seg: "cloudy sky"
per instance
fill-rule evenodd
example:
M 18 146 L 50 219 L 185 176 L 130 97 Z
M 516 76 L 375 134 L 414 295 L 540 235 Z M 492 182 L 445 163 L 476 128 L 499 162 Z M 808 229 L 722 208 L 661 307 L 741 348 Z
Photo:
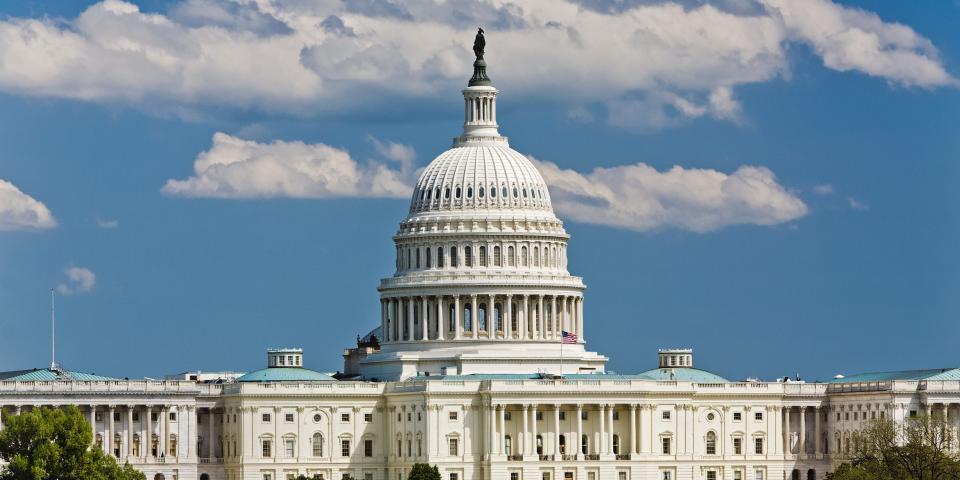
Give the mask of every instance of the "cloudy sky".
M 699 365 L 731 378 L 795 375 L 815 380 L 858 371 L 959 366 L 954 346 L 960 337 L 960 213 L 960 126 L 960 3 L 876 1 L 778 0 L 597 0 L 451 1 L 106 0 L 98 2 L 10 2 L 0 5 L 0 370 L 39 367 L 48 362 L 50 288 L 58 292 L 59 360 L 69 368 L 117 376 L 155 376 L 179 370 L 258 369 L 269 346 L 302 346 L 313 369 L 337 370 L 341 349 L 378 324 L 377 279 L 392 274 L 393 235 L 418 172 L 459 133 L 461 90 L 471 73 L 473 31 L 480 24 L 487 30 L 487 70 L 501 92 L 498 106 L 501 131 L 539 166 L 571 237 L 570 267 L 588 283 L 585 307 L 588 346 L 611 357 L 610 369 L 627 374 L 652 367 L 658 346 L 693 346 Z

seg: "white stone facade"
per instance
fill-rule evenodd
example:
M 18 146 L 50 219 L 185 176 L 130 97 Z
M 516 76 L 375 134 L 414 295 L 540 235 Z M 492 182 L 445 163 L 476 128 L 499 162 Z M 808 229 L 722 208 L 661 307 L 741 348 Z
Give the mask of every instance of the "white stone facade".
M 409 213 L 396 235 L 396 274 L 380 281 L 381 311 L 377 341 L 348 352 L 348 371 L 356 370 L 356 380 L 340 381 L 306 369 L 300 349 L 270 350 L 267 369 L 215 383 L 199 372 L 177 375 L 191 380 L 80 380 L 57 374 L 55 379 L 23 380 L 31 375 L 0 377 L 0 428 L 14 415 L 35 407 L 77 405 L 88 417 L 99 448 L 139 468 L 153 480 L 277 480 L 303 474 L 338 480 L 346 474 L 365 480 L 403 480 L 416 462 L 438 465 L 445 480 L 773 480 L 821 478 L 841 459 L 852 435 L 870 419 L 884 417 L 900 420 L 914 414 L 945 414 L 955 425 L 960 418 L 960 379 L 858 379 L 829 383 L 731 382 L 694 368 L 691 349 L 660 350 L 656 369 L 637 375 L 603 374 L 606 357 L 585 349 L 584 283 L 567 270 L 567 234 L 552 210 L 548 188 L 532 163 L 498 134 L 495 87 L 475 86 L 464 89 L 464 133 L 424 171 L 415 188 Z M 940 373 L 931 371 L 913 377 L 934 378 Z

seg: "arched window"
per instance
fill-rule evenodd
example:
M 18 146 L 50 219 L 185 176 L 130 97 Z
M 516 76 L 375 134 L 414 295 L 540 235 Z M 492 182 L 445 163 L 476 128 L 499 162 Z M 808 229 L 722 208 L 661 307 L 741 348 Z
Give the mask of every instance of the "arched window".
M 151 439 L 150 448 L 152 457 L 157 457 L 159 454 L 158 448 L 159 446 L 159 437 L 155 434 L 151 434 Z
M 467 189 L 467 198 L 469 199 L 473 197 L 473 188 L 472 186 L 468 186 Z
M 515 250 L 513 246 L 509 246 L 507 250 L 508 255 L 508 265 L 511 267 L 515 266 Z
M 319 431 L 313 434 L 311 441 L 312 453 L 313 457 L 322 457 L 323 455 L 324 441 L 323 436 Z
M 503 186 L 501 190 L 501 193 L 503 198 L 507 198 L 508 196 L 508 190 L 506 186 Z
M 495 302 L 493 312 L 494 326 L 495 330 L 502 333 L 503 331 L 502 313 L 501 304 Z
M 97 434 L 95 437 L 95 443 L 98 449 L 102 450 L 103 448 L 103 438 L 101 434 Z
M 504 452 L 507 457 L 508 455 L 508 457 L 512 455 L 512 439 L 510 435 L 505 435 L 504 438 Z
M 799 470 L 800 469 L 793 469 L 791 473 L 791 480 L 801 480 L 801 474 Z
M 472 312 L 471 305 L 470 303 L 465 303 L 463 309 L 463 327 L 464 331 L 472 331 L 472 320 L 471 316 Z
M 540 258 L 539 247 L 534 246 L 536 247 L 533 247 L 533 266 L 535 267 L 539 267 L 540 265 Z M 418 261 L 419 263 L 419 259 L 418 257 Z
M 440 199 L 441 194 L 441 190 L 438 186 L 435 190 L 435 192 L 434 199 L 439 201 Z
M 209 480 L 209 475 L 205 473 L 204 473 L 200 475 L 199 480 Z
M 443 247 L 438 247 L 437 250 L 437 267 L 439 268 L 443 268 L 444 266 L 444 262 Z
M 460 200 L 462 191 L 460 186 L 457 186 L 455 192 L 455 198 Z
M 707 433 L 706 438 L 706 454 L 711 455 L 716 455 L 716 437 L 715 433 L 711 431 Z
M 122 442 L 122 436 L 118 433 L 114 435 L 112 448 L 114 456 L 118 458 L 120 457 L 120 454 Z
M 426 190 L 426 198 L 427 200 L 431 200 L 432 198 L 432 191 L 430 190 Z
M 497 190 L 495 186 L 492 186 L 490 189 L 490 194 L 491 198 L 496 198 L 497 196 Z
M 426 259 L 425 268 L 429 269 L 430 268 L 432 267 L 432 252 L 430 248 L 426 248 Z
M 620 438 L 619 434 L 614 434 L 613 437 L 613 452 L 616 456 L 620 454 Z
M 412 264 L 412 251 L 409 247 L 407 250 L 407 254 L 406 269 L 407 269 L 411 268 Z
M 525 246 L 521 247 L 521 262 L 523 267 L 529 266 L 528 265 L 528 255 L 527 248 L 528 247 Z
M 808 469 L 807 474 L 807 480 L 816 480 L 816 473 L 815 469 Z
M 416 248 L 416 256 L 415 254 L 416 262 L 416 268 L 420 269 L 421 261 L 421 255 L 420 248 Z
M 528 192 L 526 188 L 525 187 L 522 191 L 523 195 L 524 198 L 528 198 Z
M 518 191 L 516 187 L 514 187 L 513 190 L 513 196 L 514 198 L 518 198 Z
M 450 263 L 451 267 L 455 268 L 459 266 L 458 257 L 458 248 L 455 246 L 451 246 L 450 249 L 451 258 Z
M 484 303 L 480 303 L 478 307 L 478 329 L 481 331 L 487 331 L 487 305 Z
M 450 189 L 451 188 L 447 187 L 444 194 L 445 199 L 449 199 L 450 197 Z
M 473 266 L 473 262 L 472 247 L 468 246 L 464 249 L 465 262 L 465 266 L 467 267 L 471 267 Z
M 480 199 L 484 198 L 484 187 L 482 186 L 480 186 L 478 190 L 478 195 Z
M 165 480 L 165 476 L 161 473 L 157 473 L 153 478 L 155 479 L 153 480 Z
M 501 259 L 501 250 L 499 246 L 495 246 L 494 249 L 494 266 L 498 267 L 502 266 Z
M 479 249 L 479 256 L 480 266 L 483 267 L 489 266 L 487 264 L 486 247 L 484 246 L 480 246 Z

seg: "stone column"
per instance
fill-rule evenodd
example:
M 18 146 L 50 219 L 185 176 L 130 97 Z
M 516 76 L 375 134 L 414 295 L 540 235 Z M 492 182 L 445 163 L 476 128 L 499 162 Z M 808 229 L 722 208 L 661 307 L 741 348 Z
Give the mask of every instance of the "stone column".
M 578 310 L 577 314 L 578 318 L 578 331 L 579 339 L 581 343 L 585 343 L 585 335 L 583 317 L 583 298 L 579 296 L 577 300 Z
M 498 440 L 498 453 L 507 453 L 503 450 L 504 448 L 504 441 L 506 428 L 505 419 L 506 405 L 499 405 L 499 417 Z
M 801 459 L 806 458 L 806 436 L 805 425 L 806 407 L 802 406 L 799 409 L 799 418 L 800 422 L 799 431 L 799 453 Z
M 491 456 L 497 454 L 497 443 L 498 433 L 496 409 L 496 405 L 492 403 L 489 407 L 489 446 L 488 451 Z
M 141 455 L 145 462 L 150 456 L 153 431 L 152 433 L 152 410 L 150 406 L 146 406 L 146 414 L 143 422 L 145 426 L 144 433 L 141 437 Z
M 405 323 L 406 327 L 406 336 L 405 340 L 413 341 L 415 337 L 414 322 L 413 324 L 414 316 L 414 297 L 408 297 L 406 301 L 407 305 L 407 315 Z
M 478 314 L 477 295 L 471 295 L 471 330 L 473 339 L 477 339 L 479 330 L 478 329 L 479 319 Z
M 90 405 L 89 419 L 91 431 L 92 439 L 91 441 L 93 445 L 95 445 L 96 429 L 96 415 L 95 417 L 96 409 L 96 405 Z M 17 407 L 17 415 L 19 415 L 19 407 Z
M 574 443 L 575 447 L 575 453 L 577 459 L 582 459 L 582 443 L 583 431 L 582 404 L 577 403 L 576 407 L 577 431 L 577 436 Z
M 544 310 L 544 295 L 538 295 L 537 316 L 537 321 L 535 324 L 537 331 L 536 338 L 541 340 L 546 338 L 546 316 Z
M 388 330 L 387 321 L 387 304 L 385 299 L 381 298 L 380 300 L 381 314 L 381 336 L 380 341 L 383 342 L 387 341 L 387 334 Z
M 556 339 L 560 339 L 560 325 L 561 321 L 557 310 L 557 296 L 555 295 L 551 297 L 551 313 L 552 331 L 551 338 Z
M 437 309 L 438 327 L 437 340 L 446 340 L 448 331 L 448 319 L 446 318 L 447 312 L 445 297 L 446 296 L 440 295 L 437 298 Z
M 637 444 L 636 425 L 637 415 L 636 417 L 637 405 L 632 403 L 630 406 L 630 426 L 629 430 L 630 440 L 629 439 L 630 444 L 629 453 L 632 454 L 638 453 Z
M 523 436 L 522 441 L 518 443 L 520 447 L 520 455 L 527 455 L 527 445 L 529 442 L 529 405 L 525 404 L 522 405 L 523 411 Z
M 460 296 L 455 294 L 454 299 L 454 307 L 455 329 L 455 339 L 460 340 L 462 337 L 462 315 L 460 303 Z
M 784 417 L 783 434 L 784 450 L 783 450 L 785 454 L 792 454 L 792 450 L 790 442 L 790 407 L 785 405 L 784 410 Z
M 134 405 L 127 405 L 127 417 L 126 426 L 127 430 L 126 433 L 127 443 L 125 451 L 125 455 L 128 460 L 128 462 L 133 453 L 134 434 L 133 427 L 133 413 Z
M 607 454 L 614 453 L 613 449 L 614 423 L 613 419 L 615 408 L 615 404 L 610 404 L 607 413 L 607 424 L 608 428 L 607 439 Z
M 531 437 L 531 453 L 534 455 L 538 455 L 537 446 L 538 427 L 537 422 L 537 404 L 533 404 L 531 407 L 531 423 L 532 421 L 531 430 L 532 430 Z
M 597 445 L 597 453 L 602 454 L 608 453 L 607 450 L 605 417 L 606 411 L 606 406 L 603 404 L 599 404 L 599 431 L 600 435 L 599 441 L 599 445 Z
M 161 431 L 161 440 L 162 450 L 161 448 L 162 455 L 165 459 L 169 454 L 169 440 L 170 436 L 169 425 L 169 406 L 161 406 L 161 414 L 162 418 L 160 419 Z
M 528 300 L 529 300 L 528 295 L 524 294 L 522 304 L 522 310 L 518 318 L 518 323 L 520 330 L 520 340 L 525 340 L 529 337 L 528 310 L 529 305 Z
M 561 455 L 560 448 L 560 434 L 561 436 L 560 418 L 561 404 L 554 404 L 554 442 L 553 453 L 555 456 L 554 460 L 559 462 L 562 458 L 559 456 Z
M 186 435 L 180 435 L 187 438 L 185 444 L 187 448 L 182 455 L 188 459 L 195 455 L 199 456 L 197 441 L 198 434 L 197 423 L 197 416 L 198 412 L 193 405 L 187 405 L 185 409 L 187 414 L 186 425 L 187 430 Z M 302 438 L 298 435 L 297 443 Z M 298 417 L 298 424 L 303 422 L 300 422 Z
M 497 311 L 495 307 L 495 296 L 491 294 L 488 295 L 487 320 L 487 324 L 488 338 L 493 340 L 496 336 L 496 327 L 495 323 L 497 315 L 496 314 Z M 500 319 L 502 322 L 502 315 Z
M 104 443 L 106 447 L 106 453 L 110 456 L 116 458 L 114 448 L 114 442 L 115 424 L 114 420 L 115 406 L 109 404 L 108 409 L 108 413 L 109 417 L 108 422 L 108 429 Z
M 391 341 L 396 342 L 402 339 L 402 331 L 403 327 L 401 322 L 402 310 L 402 304 L 400 299 L 396 298 L 391 298 L 391 304 L 393 311 L 393 315 L 391 329 Z
M 214 408 L 211 407 L 208 411 L 208 439 L 207 458 L 215 458 L 215 448 L 214 429 L 215 417 Z
M 505 301 L 505 306 L 504 310 L 506 314 L 504 321 L 504 333 L 505 339 L 509 340 L 513 338 L 512 321 L 513 316 L 512 307 L 512 295 L 508 294 L 507 293 Z
M 814 424 L 815 428 L 814 455 L 816 459 L 822 452 L 821 447 L 821 419 L 822 415 L 820 406 L 814 407 L 815 416 L 815 420 Z
M 427 296 L 421 296 L 421 308 L 420 317 L 422 334 L 421 341 L 429 341 L 429 315 L 428 300 Z

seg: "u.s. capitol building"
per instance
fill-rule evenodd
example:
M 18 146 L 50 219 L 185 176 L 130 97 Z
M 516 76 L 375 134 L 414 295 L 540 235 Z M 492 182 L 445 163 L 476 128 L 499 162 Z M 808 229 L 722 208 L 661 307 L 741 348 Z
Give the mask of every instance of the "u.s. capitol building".
M 0 373 L 0 429 L 10 416 L 40 406 L 77 405 L 89 418 L 96 447 L 144 471 L 150 480 L 283 480 L 302 474 L 337 480 L 348 474 L 361 480 L 404 480 L 414 463 L 437 464 L 445 480 L 751 480 L 820 479 L 844 458 L 857 431 L 870 419 L 937 414 L 956 424 L 960 417 L 960 368 L 853 375 L 826 383 L 731 381 L 696 367 L 691 349 L 662 349 L 648 371 L 627 375 L 605 374 L 606 357 L 585 348 L 584 282 L 567 270 L 568 235 L 552 208 L 548 187 L 531 161 L 511 148 L 497 127 L 497 93 L 485 72 L 481 46 L 464 99 L 463 133 L 424 170 L 415 186 L 408 213 L 395 236 L 396 274 L 379 282 L 381 313 L 376 328 L 344 353 L 345 369 L 337 378 L 308 369 L 300 349 L 268 349 L 266 369 L 244 374 L 187 374 L 162 381 L 117 379 L 50 368 Z

